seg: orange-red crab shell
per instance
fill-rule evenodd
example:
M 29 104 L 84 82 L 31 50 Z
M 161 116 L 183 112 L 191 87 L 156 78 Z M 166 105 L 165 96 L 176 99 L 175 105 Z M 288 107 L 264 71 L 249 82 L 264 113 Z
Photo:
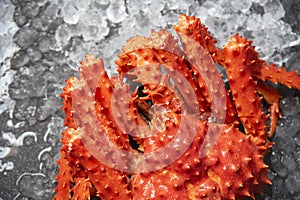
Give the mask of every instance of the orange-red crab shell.
M 88 199 L 92 196 L 99 196 L 102 200 L 111 199 L 129 200 L 154 199 L 194 200 L 199 199 L 235 199 L 254 198 L 254 194 L 260 194 L 263 186 L 270 183 L 267 175 L 268 167 L 262 159 L 273 144 L 268 140 L 274 133 L 278 118 L 280 114 L 279 101 L 281 97 L 276 90 L 265 81 L 280 83 L 300 90 L 300 76 L 295 72 L 288 72 L 283 68 L 277 68 L 260 59 L 250 41 L 237 35 L 232 36 L 223 49 L 216 47 L 216 42 L 198 18 L 181 14 L 178 24 L 174 28 L 179 36 L 183 49 L 179 47 L 177 40 L 165 30 L 157 32 L 153 31 L 149 37 L 138 36 L 128 40 L 116 62 L 119 76 L 109 77 L 105 71 L 102 59 L 97 59 L 90 55 L 86 56 L 85 61 L 81 63 L 79 78 L 72 77 L 68 80 L 62 95 L 64 105 L 63 109 L 66 115 L 65 124 L 68 128 L 62 134 L 61 158 L 58 162 L 60 169 L 57 179 L 58 183 L 54 200 Z M 155 155 L 144 160 L 129 158 L 126 153 L 117 154 L 102 144 L 102 139 L 124 152 L 142 156 Z M 213 65 L 214 61 L 225 68 L 230 87 L 229 91 L 225 88 L 220 74 Z M 270 106 L 269 113 L 264 112 L 262 102 L 263 97 Z M 238 130 L 238 125 L 243 126 L 244 133 Z M 216 99 L 225 104 L 215 104 Z M 168 164 L 159 167 L 159 162 Z M 267 123 L 269 115 L 271 123 Z M 101 154 L 100 160 L 96 152 Z M 117 166 L 123 164 L 123 169 Z M 103 158 L 107 159 L 107 164 Z

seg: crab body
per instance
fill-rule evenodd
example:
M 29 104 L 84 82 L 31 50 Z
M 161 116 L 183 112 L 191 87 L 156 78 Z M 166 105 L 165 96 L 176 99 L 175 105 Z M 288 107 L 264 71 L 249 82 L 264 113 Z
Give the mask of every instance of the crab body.
M 88 199 L 92 196 L 97 196 L 104 200 L 109 199 L 192 199 L 237 199 L 250 198 L 254 199 L 254 195 L 261 193 L 261 188 L 270 182 L 267 176 L 268 167 L 263 160 L 266 152 L 273 146 L 269 139 L 274 133 L 280 111 L 279 104 L 280 94 L 265 81 L 283 84 L 300 90 L 300 76 L 295 72 L 288 72 L 283 68 L 277 68 L 260 59 L 250 41 L 237 35 L 232 36 L 222 50 L 215 46 L 216 42 L 199 19 L 181 14 L 178 25 L 174 27 L 179 36 L 183 49 L 179 48 L 178 41 L 171 34 L 164 30 L 157 32 L 153 31 L 148 38 L 139 36 L 128 40 L 116 62 L 119 76 L 108 77 L 104 68 L 102 59 L 97 59 L 90 55 L 86 56 L 85 61 L 81 63 L 79 78 L 72 77 L 68 80 L 62 96 L 64 103 L 63 109 L 66 115 L 65 124 L 68 128 L 62 135 L 61 157 L 58 163 L 60 167 L 54 199 Z M 225 89 L 222 76 L 213 64 L 218 63 L 226 69 L 226 75 L 229 81 L 230 89 Z M 263 97 L 269 105 L 269 113 L 264 112 L 262 102 Z M 238 129 L 239 125 L 243 126 L 243 131 Z M 269 115 L 271 121 L 268 126 Z M 118 153 L 113 151 L 119 149 Z

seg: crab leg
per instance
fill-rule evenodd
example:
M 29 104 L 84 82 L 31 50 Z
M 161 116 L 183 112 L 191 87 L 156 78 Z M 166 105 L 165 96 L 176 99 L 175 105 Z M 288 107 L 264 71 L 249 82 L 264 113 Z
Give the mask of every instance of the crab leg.
M 66 116 L 64 122 L 64 126 L 67 126 L 71 128 L 76 128 L 76 124 L 75 124 L 72 112 L 72 90 L 73 84 L 72 84 L 76 78 L 74 77 L 72 77 L 67 80 L 66 81 L 66 85 L 63 89 L 64 92 L 59 96 L 63 98 L 63 107 L 61 108 L 64 112 Z
M 55 195 L 53 198 L 53 200 L 67 200 L 71 198 L 70 192 L 71 190 L 71 182 L 73 178 L 72 179 L 71 169 L 69 165 L 64 151 L 61 151 L 61 156 L 58 162 L 58 164 L 60 167 L 59 173 L 56 179 L 58 182 L 58 184 L 55 189 L 56 194 Z
M 151 199 L 161 200 L 168 199 L 186 199 L 184 200 L 192 199 L 193 195 L 189 192 L 188 181 L 195 179 L 201 178 L 201 176 L 204 172 L 200 165 L 199 152 L 202 141 L 204 136 L 207 129 L 207 123 L 198 121 L 199 125 L 197 132 L 189 149 L 178 159 L 174 162 L 165 168 L 149 173 L 133 174 L 132 181 L 132 192 L 134 200 L 143 199 L 146 197 L 151 197 Z M 149 146 L 146 150 L 150 152 L 158 149 L 164 146 L 164 141 L 160 141 L 160 134 L 156 137 L 152 138 L 152 142 L 149 142 Z M 186 124 L 185 129 L 188 135 L 195 124 Z M 169 134 L 170 130 L 164 134 Z M 164 192 L 168 190 L 168 193 Z
M 267 80 L 272 82 L 276 84 L 279 83 L 285 85 L 290 88 L 294 88 L 300 90 L 300 77 L 297 71 L 288 72 L 284 67 L 279 67 L 277 68 L 275 64 L 271 64 L 269 65 L 263 60 L 259 59 L 258 51 L 257 53 L 255 50 L 255 46 L 251 45 L 252 41 L 250 41 L 245 38 L 239 38 L 239 42 L 243 43 L 248 49 L 248 59 L 252 61 L 248 63 L 248 64 L 252 72 L 253 76 L 260 80 L 264 81 Z
M 172 164 L 161 170 L 149 173 L 135 174 L 132 177 L 132 191 L 133 199 L 142 199 L 146 196 L 152 199 L 189 199 L 193 200 L 200 199 L 242 199 L 246 197 L 254 198 L 254 194 L 261 192 L 261 185 L 270 184 L 267 174 L 267 165 L 264 164 L 263 159 L 255 145 L 251 141 L 250 137 L 236 130 L 232 126 L 215 124 L 209 124 L 199 121 L 199 128 L 196 137 L 188 150 Z M 199 154 L 204 136 L 207 132 L 208 125 L 217 132 L 221 131 L 220 137 L 208 155 L 204 159 L 199 159 Z M 170 192 L 165 193 L 166 190 Z M 236 153 L 238 150 L 239 154 Z
M 116 103 L 116 100 L 112 101 L 113 83 L 109 78 L 104 68 L 102 59 L 97 59 L 90 55 L 87 55 L 85 59 L 81 64 L 80 70 L 81 74 L 80 80 L 85 87 L 78 88 L 73 94 L 78 99 L 84 99 L 89 97 L 80 96 L 83 92 L 85 96 L 89 92 L 93 95 L 90 100 L 94 101 L 94 104 L 88 103 L 95 106 L 93 107 L 91 106 L 90 110 L 95 110 L 94 116 L 84 110 L 81 112 L 85 112 L 92 117 L 95 117 L 95 119 L 90 119 L 96 121 L 98 119 L 106 132 L 107 135 L 117 146 L 127 150 L 130 149 L 129 141 L 127 133 L 124 132 L 118 128 L 115 121 L 115 117 L 111 109 L 112 104 Z M 80 109 L 88 109 L 79 107 L 78 110 L 81 111 Z M 83 91 L 89 89 L 92 91 Z
M 224 46 L 224 54 L 226 58 L 225 65 L 226 63 L 226 72 L 228 79 L 239 117 L 245 129 L 246 133 L 250 135 L 253 143 L 257 145 L 263 151 L 267 150 L 269 147 L 267 139 L 267 135 L 266 126 L 267 117 L 263 111 L 261 99 L 258 95 L 256 91 L 256 83 L 252 77 L 252 72 L 248 65 L 251 61 L 248 56 L 251 49 L 249 50 L 250 47 L 246 44 L 241 42 L 242 38 L 236 34 L 235 36 L 231 37 L 228 44 Z
M 95 158 L 87 151 L 79 138 L 72 142 L 72 148 L 71 150 L 72 154 L 77 160 L 80 165 L 84 167 L 87 172 L 88 177 L 91 182 L 97 191 L 97 195 L 103 199 L 129 199 L 130 193 L 127 189 L 127 176 L 125 172 L 120 172 L 105 165 L 101 163 Z M 72 133 L 75 134 L 80 134 L 78 133 Z
M 72 187 L 73 195 L 72 200 L 85 200 L 90 198 L 90 189 L 92 186 L 91 182 L 85 179 L 86 178 L 79 177 L 74 179 L 74 186 Z
M 279 101 L 281 97 L 275 89 L 263 82 L 263 81 L 268 80 L 276 84 L 279 83 L 283 84 L 291 88 L 291 87 L 295 88 L 299 90 L 300 88 L 300 77 L 296 71 L 291 72 L 287 72 L 283 67 L 276 68 L 275 64 L 267 65 L 265 61 L 259 59 L 258 54 L 255 50 L 253 45 L 251 45 L 252 41 L 250 41 L 245 38 L 235 36 L 237 42 L 244 46 L 245 49 L 247 49 L 247 65 L 251 71 L 252 75 L 257 83 L 255 87 L 257 91 L 261 94 L 268 103 L 271 104 L 269 111 L 270 111 L 271 119 L 269 134 L 269 137 L 272 137 L 275 131 L 277 122 L 280 115 Z
M 193 40 L 204 48 L 208 50 L 212 57 L 215 62 L 223 66 L 224 66 L 224 62 L 225 60 L 224 55 L 221 49 L 217 48 L 215 44 L 217 42 L 211 35 L 207 29 L 207 27 L 201 23 L 200 19 L 193 16 L 188 16 L 184 14 L 179 17 L 178 21 L 178 25 L 175 25 L 174 28 L 177 33 L 179 33 L 183 34 L 189 38 Z M 190 45 L 181 39 L 181 41 L 182 43 L 184 48 L 187 49 L 185 45 Z
M 273 137 L 279 117 L 281 116 L 279 108 L 279 101 L 281 97 L 276 90 L 260 80 L 257 80 L 257 86 L 256 88 L 258 92 L 262 95 L 267 102 L 268 103 L 270 104 L 269 108 L 270 114 L 270 129 L 268 134 L 270 138 Z
M 179 89 L 179 91 L 182 95 L 187 104 L 187 109 L 191 112 L 195 112 L 195 109 L 196 111 L 199 103 L 199 108 L 200 114 L 202 114 L 209 111 L 208 102 L 206 101 L 204 96 L 196 82 L 194 80 L 191 73 L 188 69 L 188 66 L 185 59 L 179 56 L 167 51 L 159 49 L 153 49 L 153 51 L 156 57 L 159 61 L 166 69 L 176 84 L 176 85 Z M 184 77 L 192 88 L 190 89 L 193 91 L 190 91 L 189 86 L 184 83 L 178 76 L 178 71 Z M 196 94 L 197 100 L 192 98 L 191 97 L 191 92 L 195 92 L 193 93 Z
M 210 84 L 211 88 L 211 92 L 215 92 L 214 97 L 215 98 L 226 101 L 226 114 L 225 123 L 230 124 L 237 125 L 237 114 L 234 106 L 229 96 L 229 93 L 226 89 L 225 94 L 225 98 L 217 94 L 217 92 L 223 84 L 216 81 L 221 79 L 221 75 L 215 68 L 211 68 L 211 63 L 203 57 L 203 63 L 199 65 L 202 68 L 200 73 L 193 65 L 199 63 L 199 59 L 201 59 L 201 54 L 197 47 L 200 46 L 207 50 L 210 54 L 215 62 L 224 65 L 224 55 L 223 51 L 215 46 L 216 42 L 207 30 L 207 29 L 201 22 L 199 18 L 192 16 L 181 15 L 178 21 L 178 25 L 174 26 L 175 30 L 179 36 L 182 44 L 183 44 L 184 52 L 189 61 L 192 65 L 192 70 L 205 97 L 210 104 L 212 94 L 209 94 L 208 86 L 202 76 L 206 76 L 210 80 L 214 80 Z M 199 52 L 194 52 L 196 48 Z
M 258 60 L 261 62 L 262 62 L 260 67 L 255 67 L 253 71 L 253 75 L 258 78 L 262 80 L 268 80 L 276 84 L 279 83 L 285 85 L 290 88 L 294 88 L 298 90 L 300 90 L 300 77 L 297 73 L 296 71 L 289 72 L 288 73 L 284 67 L 279 67 L 277 68 L 275 64 L 267 65 L 264 61 Z
M 189 101 L 188 103 L 189 107 L 194 109 L 199 102 L 200 113 L 204 113 L 209 111 L 208 104 L 209 104 L 205 99 L 200 88 L 197 83 L 192 76 L 192 73 L 189 69 L 188 63 L 182 58 L 183 54 L 182 50 L 178 46 L 177 40 L 169 33 L 164 30 L 158 32 L 152 31 L 152 32 L 149 38 L 141 37 L 139 36 L 133 39 L 128 40 L 126 44 L 122 49 L 124 53 L 120 54 L 119 57 L 120 59 L 116 61 L 118 67 L 118 71 L 122 76 L 127 73 L 131 69 L 136 67 L 140 73 L 138 74 L 139 80 L 137 81 L 142 81 L 143 77 L 147 77 L 148 80 L 150 76 L 154 79 L 158 80 L 162 79 L 158 77 L 161 73 L 159 66 L 153 68 L 153 66 L 157 66 L 153 63 L 161 64 L 165 65 L 166 69 L 176 83 L 176 87 L 177 86 L 184 97 L 184 99 Z M 193 100 L 188 98 L 189 95 L 187 89 L 181 85 L 182 81 L 178 80 L 176 72 L 181 73 L 184 78 L 189 82 L 195 93 L 197 97 L 197 103 Z M 146 67 L 141 70 L 138 69 L 146 65 L 151 62 L 151 67 Z
M 162 63 L 166 69 L 171 76 L 183 97 L 184 100 L 186 100 L 187 108 L 194 112 L 197 111 L 194 109 L 198 107 L 201 114 L 206 113 L 209 109 L 207 103 L 204 98 L 196 83 L 188 70 L 187 64 L 183 58 L 177 55 L 167 51 L 159 49 L 149 48 L 145 48 L 141 49 L 135 50 L 126 54 L 122 54 L 117 62 L 119 69 L 124 69 L 129 70 L 134 67 L 138 67 L 143 63 L 139 62 L 142 60 L 143 62 L 156 61 L 156 63 Z M 190 98 L 191 96 L 191 91 L 187 89 L 181 80 L 177 76 L 176 72 L 181 74 L 185 78 L 192 88 L 193 91 L 196 95 L 197 99 Z M 130 66 L 127 64 L 130 59 Z M 148 76 L 153 77 L 153 73 Z M 143 73 L 149 73 L 148 71 Z

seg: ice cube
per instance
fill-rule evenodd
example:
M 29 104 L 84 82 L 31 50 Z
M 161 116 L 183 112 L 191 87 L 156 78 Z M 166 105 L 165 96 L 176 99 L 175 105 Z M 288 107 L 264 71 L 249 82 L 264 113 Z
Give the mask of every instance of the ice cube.
M 284 18 L 285 13 L 284 9 L 282 5 L 279 0 L 270 0 L 266 2 L 264 6 L 264 12 L 269 14 L 271 15 L 273 20 L 278 20 L 282 18 L 283 16 Z
M 127 16 L 127 14 L 125 8 L 124 1 L 112 0 L 109 6 L 106 11 L 106 16 L 107 14 L 108 19 L 114 23 L 118 23 L 124 20 Z
M 66 23 L 71 24 L 77 24 L 80 18 L 80 14 L 77 7 L 75 7 L 75 5 L 70 2 L 66 4 L 63 10 L 63 18 Z
M 22 48 L 27 48 L 31 45 L 37 40 L 39 33 L 35 29 L 28 27 L 24 27 L 20 29 L 19 29 L 15 35 L 14 36 L 14 42 L 15 42 Z

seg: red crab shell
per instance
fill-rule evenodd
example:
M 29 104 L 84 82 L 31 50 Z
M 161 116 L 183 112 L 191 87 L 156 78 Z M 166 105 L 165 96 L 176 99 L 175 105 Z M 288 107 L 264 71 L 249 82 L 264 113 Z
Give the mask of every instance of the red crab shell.
M 267 177 L 268 166 L 263 162 L 264 156 L 272 145 L 268 138 L 274 134 L 280 112 L 279 105 L 280 95 L 265 80 L 300 89 L 300 78 L 296 72 L 288 72 L 283 68 L 277 68 L 260 59 L 250 41 L 237 35 L 231 37 L 228 44 L 222 49 L 216 47 L 216 42 L 199 19 L 192 16 L 180 15 L 178 24 L 174 28 L 179 36 L 183 49 L 179 47 L 177 40 L 165 30 L 158 32 L 153 31 L 148 38 L 139 36 L 128 40 L 116 62 L 119 76 L 108 78 L 102 59 L 97 59 L 90 55 L 86 56 L 85 61 L 81 63 L 79 78 L 72 77 L 68 79 L 62 95 L 64 105 L 63 109 L 66 115 L 65 125 L 69 128 L 62 133 L 61 157 L 58 163 L 60 167 L 54 199 L 88 199 L 92 196 L 99 196 L 102 200 L 111 199 L 187 199 L 233 199 L 254 198 L 254 194 L 260 194 L 263 186 L 271 183 Z M 166 148 L 166 153 L 148 160 L 149 167 L 155 167 L 158 163 L 170 160 L 170 156 L 177 158 L 159 169 L 142 172 L 134 169 L 136 160 L 120 157 L 119 164 L 129 167 L 122 171 L 107 165 L 99 160 L 93 152 L 101 152 L 108 161 L 114 162 L 114 152 L 103 147 L 95 129 L 105 135 L 108 141 L 123 151 L 146 154 Z M 220 94 L 220 88 L 224 87 L 220 74 L 213 65 L 213 61 L 224 67 L 229 81 L 230 89 Z M 180 142 L 171 142 L 178 139 L 182 141 L 192 141 L 180 155 Z M 270 104 L 270 113 L 263 113 L 262 97 Z M 224 107 L 214 104 L 215 98 L 225 102 Z M 137 87 L 132 90 L 132 86 L 123 82 L 124 78 Z M 243 126 L 245 133 L 238 130 L 239 122 Z M 213 81 L 208 84 L 203 73 Z M 86 136 L 92 139 L 87 147 Z M 208 117 L 212 114 L 216 115 L 213 120 Z M 225 109 L 225 115 L 221 115 L 221 109 Z M 161 66 L 165 68 L 166 73 L 162 73 Z M 268 115 L 272 121 L 268 126 Z M 177 74 L 185 78 L 185 83 Z M 201 72 L 197 67 L 200 62 Z

